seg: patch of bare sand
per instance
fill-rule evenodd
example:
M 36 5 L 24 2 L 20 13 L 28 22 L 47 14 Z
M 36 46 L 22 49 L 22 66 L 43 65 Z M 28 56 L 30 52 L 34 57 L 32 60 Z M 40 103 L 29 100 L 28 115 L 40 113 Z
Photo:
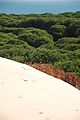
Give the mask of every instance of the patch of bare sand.
M 27 65 L 26 65 L 0 57 L 0 120 L 80 120 L 80 91 L 70 85 L 69 84 L 59 80 L 35 69 Z

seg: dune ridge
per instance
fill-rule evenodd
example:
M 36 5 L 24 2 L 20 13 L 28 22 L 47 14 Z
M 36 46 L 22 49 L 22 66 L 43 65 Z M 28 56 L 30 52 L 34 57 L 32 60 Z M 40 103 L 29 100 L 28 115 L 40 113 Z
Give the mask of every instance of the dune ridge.
M 10 60 L 0 57 L 0 120 L 80 120 L 80 91 L 67 83 L 66 83 L 46 74 L 27 65 L 23 64 Z

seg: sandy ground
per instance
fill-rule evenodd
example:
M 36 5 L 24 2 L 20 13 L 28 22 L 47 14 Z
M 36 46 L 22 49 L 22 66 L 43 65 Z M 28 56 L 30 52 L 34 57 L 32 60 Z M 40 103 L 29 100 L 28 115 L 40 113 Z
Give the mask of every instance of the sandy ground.
M 0 57 L 0 120 L 80 120 L 80 91 L 68 84 L 62 81 L 50 76 L 35 69 L 29 66 L 3 58 Z

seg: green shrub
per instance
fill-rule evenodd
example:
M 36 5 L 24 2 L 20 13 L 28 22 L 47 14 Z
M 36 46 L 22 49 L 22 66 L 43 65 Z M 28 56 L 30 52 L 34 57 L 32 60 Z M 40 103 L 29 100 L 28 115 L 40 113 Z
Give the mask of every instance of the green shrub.
M 56 42 L 59 38 L 60 38 L 64 36 L 65 36 L 66 32 L 66 27 L 63 25 L 53 25 L 55 26 L 51 26 L 50 30 L 49 28 L 49 33 L 52 34 L 53 37 Z
M 18 38 L 21 40 L 23 40 L 29 44 L 31 46 L 35 47 L 36 48 L 44 44 L 53 43 L 53 39 L 51 35 L 50 35 L 44 30 L 36 29 L 30 28 L 32 29 L 27 29 L 26 33 L 22 34 L 20 34 Z

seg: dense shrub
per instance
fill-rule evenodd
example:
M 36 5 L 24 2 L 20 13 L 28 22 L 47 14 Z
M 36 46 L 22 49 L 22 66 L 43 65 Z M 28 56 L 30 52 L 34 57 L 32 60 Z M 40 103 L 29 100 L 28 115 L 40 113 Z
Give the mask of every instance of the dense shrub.
M 80 27 L 76 29 L 75 36 L 78 37 L 80 36 Z
M 52 43 L 45 44 L 40 46 L 39 48 L 43 48 L 52 50 L 55 49 L 54 42 Z
M 52 34 L 53 37 L 56 42 L 59 38 L 60 38 L 64 36 L 65 36 L 66 32 L 66 27 L 63 25 L 53 25 L 55 26 L 51 26 L 50 30 L 49 28 L 49 33 Z
M 31 28 L 33 29 L 27 29 L 27 30 L 24 34 L 20 34 L 19 37 L 20 40 L 24 40 L 26 42 L 30 45 L 36 48 L 44 44 L 51 43 L 53 43 L 53 39 L 51 35 L 48 34 L 45 30 L 35 29 Z
M 55 62 L 54 66 L 55 65 L 57 68 L 59 66 L 67 72 L 71 72 L 78 75 L 79 77 L 80 75 L 80 60 L 76 59 L 72 60 L 69 60 L 65 61 L 67 60 L 63 61 Z
M 59 39 L 55 44 L 55 46 L 61 49 L 65 49 L 73 51 L 73 50 L 80 49 L 80 38 L 66 37 Z

